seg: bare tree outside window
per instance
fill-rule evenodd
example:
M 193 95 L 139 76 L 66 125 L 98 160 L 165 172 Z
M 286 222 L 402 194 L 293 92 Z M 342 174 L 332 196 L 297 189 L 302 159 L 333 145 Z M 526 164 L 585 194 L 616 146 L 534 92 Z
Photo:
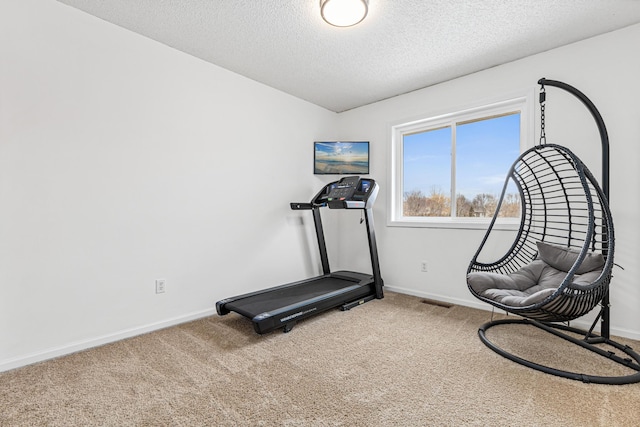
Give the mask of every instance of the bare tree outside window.
M 450 197 L 441 192 L 433 191 L 428 195 L 423 194 L 420 190 L 417 190 L 406 193 L 403 202 L 403 212 L 405 216 L 414 217 L 450 217 L 451 209 Z M 456 217 L 483 217 L 492 218 L 495 213 L 499 199 L 499 195 L 485 194 L 479 194 L 471 201 L 464 196 L 459 194 L 456 198 Z M 508 218 L 516 218 L 520 216 L 520 208 L 521 204 L 519 195 L 512 193 L 506 193 L 499 212 L 499 217 Z

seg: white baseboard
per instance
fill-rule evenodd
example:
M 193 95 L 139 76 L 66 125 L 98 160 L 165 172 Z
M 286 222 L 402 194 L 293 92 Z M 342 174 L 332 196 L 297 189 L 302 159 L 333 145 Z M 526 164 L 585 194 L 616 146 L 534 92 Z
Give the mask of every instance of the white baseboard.
M 6 371 L 73 353 L 124 339 L 162 329 L 190 321 L 214 315 L 216 312 L 214 308 L 201 311 L 134 328 L 128 329 L 99 337 L 72 343 L 23 356 L 17 358 L 0 361 L 0 372 Z
M 384 285 L 385 289 L 394 292 L 425 298 L 457 305 L 469 307 L 487 311 L 491 311 L 494 307 L 478 300 L 476 301 L 448 297 L 441 295 L 424 292 L 393 286 Z M 640 332 L 622 328 L 611 327 L 610 332 L 611 336 L 617 336 L 636 340 L 640 340 Z M 578 319 L 571 322 L 571 326 L 587 330 L 591 327 L 591 322 Z M 495 309 L 501 313 L 505 313 L 501 310 Z

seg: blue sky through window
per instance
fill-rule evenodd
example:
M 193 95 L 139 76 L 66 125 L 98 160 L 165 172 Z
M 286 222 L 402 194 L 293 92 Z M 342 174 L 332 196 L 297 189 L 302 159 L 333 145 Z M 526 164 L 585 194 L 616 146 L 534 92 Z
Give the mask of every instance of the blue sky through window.
M 503 116 L 457 125 L 456 130 L 456 194 L 463 194 L 469 200 L 481 193 L 500 195 L 508 169 L 520 153 L 520 113 Z M 451 139 L 452 131 L 449 127 L 403 136 L 404 169 L 403 186 L 405 194 L 414 191 L 420 191 L 427 197 L 433 190 L 449 195 L 451 191 Z
M 405 193 L 416 191 L 421 191 L 423 195 L 429 195 L 433 190 L 450 195 L 451 187 L 451 127 L 438 129 L 407 135 L 403 137 L 404 168 L 403 187 Z

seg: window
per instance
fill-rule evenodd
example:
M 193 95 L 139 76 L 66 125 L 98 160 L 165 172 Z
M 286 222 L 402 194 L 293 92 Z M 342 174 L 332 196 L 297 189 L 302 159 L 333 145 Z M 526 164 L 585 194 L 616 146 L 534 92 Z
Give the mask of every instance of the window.
M 513 162 L 528 144 L 529 100 L 532 96 L 525 96 L 512 100 L 392 126 L 392 199 L 389 225 L 472 227 L 484 227 L 494 215 L 507 172 Z M 501 224 L 518 224 L 520 215 L 520 197 L 515 186 L 511 185 L 508 189 L 499 214 Z

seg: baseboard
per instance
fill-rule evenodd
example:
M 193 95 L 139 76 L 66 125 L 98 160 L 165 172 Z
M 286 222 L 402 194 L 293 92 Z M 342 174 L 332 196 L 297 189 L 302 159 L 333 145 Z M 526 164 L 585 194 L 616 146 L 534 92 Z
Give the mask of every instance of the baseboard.
M 474 301 L 463 299 L 453 298 L 441 295 L 393 286 L 389 286 L 385 284 L 385 289 L 390 291 L 419 297 L 458 305 L 488 311 L 492 310 L 494 306 L 478 301 Z M 612 326 L 610 330 L 611 336 L 623 337 L 635 340 L 640 340 L 640 332 L 631 330 L 624 328 L 617 328 Z M 587 330 L 591 327 L 591 322 L 578 320 L 571 321 L 571 326 Z M 496 309 L 497 312 L 504 313 L 504 311 Z
M 133 328 L 91 339 L 80 341 L 34 353 L 21 357 L 0 361 L 0 372 L 7 371 L 43 361 L 59 357 L 91 348 L 96 347 L 128 338 L 173 326 L 190 321 L 214 315 L 216 313 L 215 309 L 208 309 L 202 311 L 196 312 L 162 321 Z

